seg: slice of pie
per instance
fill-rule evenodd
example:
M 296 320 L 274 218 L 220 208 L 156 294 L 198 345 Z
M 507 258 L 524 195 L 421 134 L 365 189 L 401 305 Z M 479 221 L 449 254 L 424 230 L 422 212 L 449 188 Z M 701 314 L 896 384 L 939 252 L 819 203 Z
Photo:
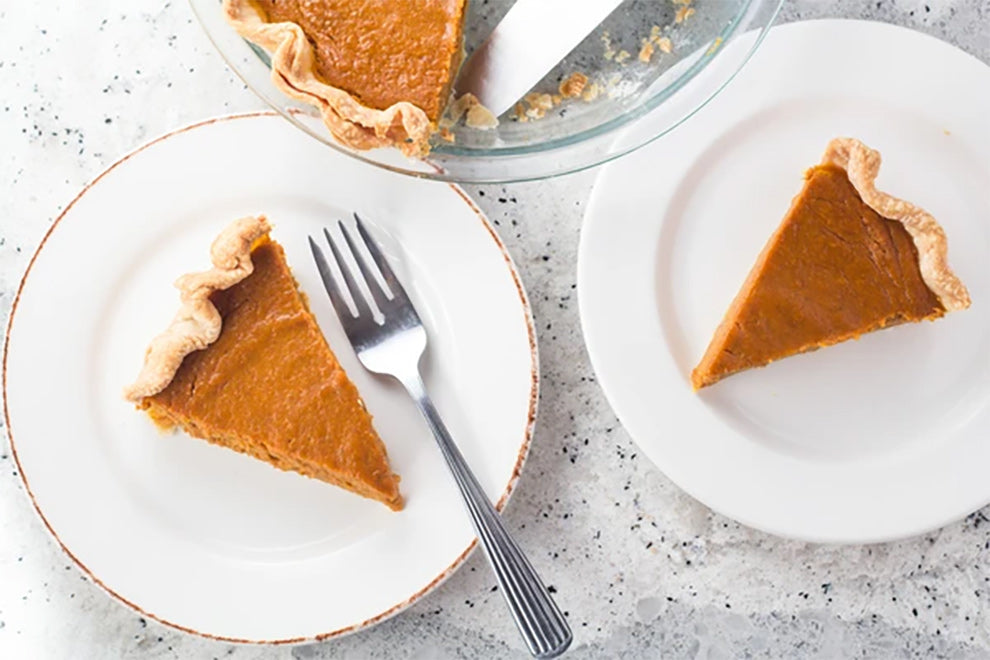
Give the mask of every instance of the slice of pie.
M 805 186 L 793 201 L 791 208 L 762 251 L 691 377 L 695 389 L 703 388 L 739 371 L 768 364 L 776 360 L 840 342 L 896 324 L 938 319 L 947 312 L 967 308 L 971 302 L 967 290 L 948 266 L 945 232 L 935 219 L 921 208 L 876 190 L 875 183 L 881 161 L 879 153 L 850 138 L 832 140 L 820 164 L 807 171 Z
M 154 339 L 146 352 L 144 367 L 135 383 L 125 389 L 125 395 L 164 429 L 180 428 L 193 436 L 253 456 L 279 468 L 319 479 L 381 502 L 395 510 L 403 508 L 397 477 L 390 469 L 385 448 L 356 389 L 332 353 L 288 267 L 282 247 L 269 238 L 270 225 L 264 216 L 242 218 L 225 229 L 211 247 L 212 270 L 182 276 L 175 284 L 181 293 L 181 309 L 165 332 Z
M 395 145 L 408 155 L 421 156 L 429 150 L 429 140 L 450 98 L 451 86 L 462 59 L 462 35 L 466 0 L 223 0 L 227 20 L 245 38 L 270 52 L 273 82 L 287 95 L 318 107 L 328 129 L 341 142 L 358 150 Z

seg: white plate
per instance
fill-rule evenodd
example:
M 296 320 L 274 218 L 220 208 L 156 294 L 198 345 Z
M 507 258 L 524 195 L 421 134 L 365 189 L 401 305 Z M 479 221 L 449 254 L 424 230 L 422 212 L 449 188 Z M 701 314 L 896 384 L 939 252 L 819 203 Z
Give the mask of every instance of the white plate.
M 585 221 L 579 254 L 578 288 L 582 323 L 592 362 L 610 402 L 633 438 L 673 481 L 706 505 L 749 525 L 785 536 L 824 542 L 869 542 L 906 536 L 941 526 L 990 502 L 990 409 L 990 74 L 990 68 L 961 51 L 920 33 L 878 23 L 828 20 L 775 27 L 760 51 L 729 88 L 676 133 L 605 169 L 597 182 Z M 692 393 L 688 377 L 761 248 L 802 186 L 802 171 L 817 162 L 832 136 L 856 136 L 885 155 L 878 187 L 921 204 L 942 221 L 949 238 L 951 264 L 971 290 L 973 307 L 935 322 L 901 326 L 735 376 L 700 394 Z M 648 122 L 634 130 L 649 132 Z
M 536 406 L 537 364 L 531 314 L 515 268 L 487 221 L 455 187 L 390 174 L 324 148 L 272 114 L 208 121 L 158 139 L 115 164 L 72 203 L 43 242 L 26 275 L 10 321 L 4 376 L 7 419 L 20 472 L 46 525 L 83 570 L 120 600 L 169 625 L 228 640 L 278 642 L 328 638 L 384 619 L 432 589 L 465 559 L 474 537 L 460 498 L 426 427 L 403 391 L 361 369 L 324 294 L 305 238 L 355 210 L 375 226 L 428 327 L 431 347 L 425 363 L 427 386 L 487 493 L 503 505 L 519 474 L 529 443 Z M 167 324 L 179 302 L 171 283 L 178 274 L 207 266 L 209 242 L 231 219 L 265 211 L 327 337 L 373 414 L 408 502 L 404 512 L 392 513 L 382 505 L 181 434 L 164 435 L 120 397 L 121 387 L 137 374 L 146 342 Z

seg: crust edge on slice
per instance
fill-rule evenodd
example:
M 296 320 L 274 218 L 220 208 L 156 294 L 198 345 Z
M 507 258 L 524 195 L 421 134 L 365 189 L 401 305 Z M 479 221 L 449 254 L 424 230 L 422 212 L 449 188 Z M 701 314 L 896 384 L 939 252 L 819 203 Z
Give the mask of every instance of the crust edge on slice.
M 249 0 L 224 0 L 223 8 L 228 21 L 240 35 L 268 51 L 271 56 L 271 74 L 273 83 L 288 96 L 317 107 L 327 127 L 336 139 L 358 151 L 396 145 L 406 156 L 421 157 L 429 153 L 429 140 L 435 128 L 424 110 L 409 102 L 399 102 L 382 110 L 367 107 L 346 91 L 323 82 L 316 74 L 316 57 L 314 49 L 300 25 L 292 22 L 269 23 L 262 9 Z
M 135 382 L 124 388 L 124 398 L 135 403 L 160 392 L 172 381 L 185 356 L 215 342 L 221 331 L 222 320 L 218 311 L 210 300 L 210 296 L 214 291 L 226 289 L 248 277 L 254 271 L 250 254 L 257 241 L 269 233 L 272 227 L 264 215 L 241 217 L 226 227 L 211 245 L 211 261 L 214 267 L 205 272 L 185 274 L 176 280 L 175 287 L 179 290 L 181 303 L 179 310 L 166 329 L 152 340 L 146 351 L 143 366 Z
M 938 318 L 947 312 L 965 309 L 972 303 L 967 289 L 948 265 L 946 236 L 943 229 L 931 214 L 916 205 L 877 190 L 875 184 L 881 162 L 880 154 L 854 138 L 835 138 L 828 143 L 820 165 L 837 167 L 843 170 L 862 202 L 882 218 L 900 223 L 909 236 L 918 254 L 920 278 L 943 307 L 929 318 Z M 716 383 L 728 376 L 751 367 L 765 366 L 769 361 L 742 367 L 722 373 L 712 374 L 711 369 L 722 350 L 730 328 L 745 301 L 745 296 L 761 272 L 771 250 L 804 190 L 795 197 L 790 211 L 768 240 L 736 296 L 731 303 L 702 358 L 692 372 L 690 380 L 695 391 Z M 894 314 L 858 331 L 836 335 L 828 340 L 804 349 L 805 351 L 834 344 L 857 337 L 863 333 L 884 328 L 905 321 L 900 315 Z
M 822 164 L 833 164 L 845 170 L 851 182 L 864 202 L 882 217 L 900 222 L 911 236 L 919 254 L 919 264 L 922 277 L 929 288 L 939 299 L 947 311 L 957 311 L 970 307 L 971 300 L 967 289 L 948 265 L 946 236 L 944 230 L 930 213 L 911 203 L 877 190 L 875 184 L 881 164 L 881 155 L 855 138 L 837 138 L 830 141 L 822 160 Z

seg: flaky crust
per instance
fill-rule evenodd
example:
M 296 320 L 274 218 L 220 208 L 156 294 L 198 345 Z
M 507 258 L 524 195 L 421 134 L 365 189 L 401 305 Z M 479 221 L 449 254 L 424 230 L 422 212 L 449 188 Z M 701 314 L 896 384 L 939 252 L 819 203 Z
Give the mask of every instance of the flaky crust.
M 837 138 L 830 141 L 821 163 L 834 165 L 844 169 L 863 201 L 882 217 L 901 222 L 911 236 L 918 251 L 921 276 L 930 290 L 937 296 L 947 311 L 961 310 L 969 307 L 971 301 L 967 289 L 949 267 L 947 259 L 947 244 L 945 232 L 932 215 L 915 205 L 877 190 L 875 184 L 881 163 L 881 155 L 854 138 Z
M 175 286 L 180 292 L 180 309 L 166 330 L 153 339 L 146 352 L 143 367 L 134 383 L 125 388 L 123 397 L 134 402 L 158 393 L 169 385 L 186 355 L 209 345 L 219 337 L 222 325 L 221 316 L 208 297 L 215 291 L 227 289 L 249 276 L 254 271 L 250 253 L 255 242 L 269 233 L 271 226 L 264 215 L 240 218 L 224 229 L 211 245 L 211 260 L 214 266 L 208 271 L 186 274 L 176 280 Z
M 434 128 L 425 112 L 412 103 L 399 102 L 383 110 L 369 108 L 347 92 L 327 84 L 317 77 L 315 53 L 301 26 L 292 22 L 269 23 L 263 11 L 249 0 L 224 0 L 223 6 L 227 20 L 241 36 L 262 47 L 271 55 L 272 79 L 276 86 L 289 96 L 318 107 L 327 127 L 337 140 L 345 145 L 362 150 L 396 145 L 406 156 L 423 157 L 429 150 L 429 140 Z

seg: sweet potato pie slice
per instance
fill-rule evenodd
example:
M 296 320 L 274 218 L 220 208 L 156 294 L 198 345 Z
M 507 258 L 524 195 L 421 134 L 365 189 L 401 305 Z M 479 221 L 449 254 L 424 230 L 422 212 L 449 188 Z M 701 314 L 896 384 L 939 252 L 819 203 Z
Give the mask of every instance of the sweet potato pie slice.
M 243 218 L 230 226 L 214 241 L 211 254 L 214 267 L 208 271 L 186 275 L 175 282 L 181 293 L 182 307 L 167 330 L 153 340 L 146 354 L 144 367 L 135 383 L 126 389 L 124 394 L 163 428 L 181 428 L 191 435 L 252 456 L 285 470 L 293 470 L 379 501 L 396 510 L 403 508 L 396 475 L 391 471 L 384 446 L 355 387 L 331 351 L 294 280 L 281 247 L 269 238 L 270 227 L 264 216 Z
M 914 205 L 876 190 L 875 181 L 880 165 L 880 155 L 855 139 L 833 139 L 820 164 L 807 171 L 804 188 L 793 201 L 790 210 L 764 248 L 690 378 L 695 389 L 703 388 L 742 370 L 763 366 L 785 357 L 841 342 L 895 324 L 937 319 L 948 312 L 970 306 L 968 291 L 947 265 L 945 232 L 931 215 Z

